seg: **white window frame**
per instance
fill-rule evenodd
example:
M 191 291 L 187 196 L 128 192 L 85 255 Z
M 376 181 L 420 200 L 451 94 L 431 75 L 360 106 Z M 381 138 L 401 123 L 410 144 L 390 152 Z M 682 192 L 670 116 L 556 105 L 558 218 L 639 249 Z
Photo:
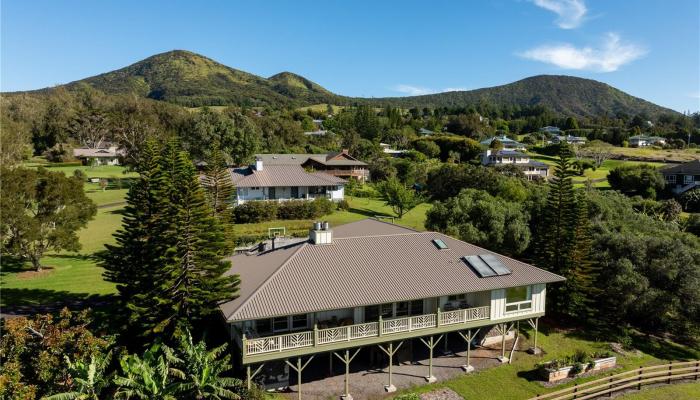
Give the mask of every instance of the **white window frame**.
M 526 288 L 527 292 L 526 296 L 526 300 L 514 302 L 508 302 L 507 293 L 509 289 L 504 289 L 505 300 L 504 309 L 504 314 L 516 313 L 524 311 L 532 310 L 532 286 L 527 284 Z M 508 310 L 509 306 L 514 307 L 516 309 Z
M 667 174 L 666 179 L 669 183 L 675 183 L 676 181 L 676 175 L 668 175 Z
M 686 184 L 694 183 L 694 175 L 684 175 L 683 179 L 683 183 Z

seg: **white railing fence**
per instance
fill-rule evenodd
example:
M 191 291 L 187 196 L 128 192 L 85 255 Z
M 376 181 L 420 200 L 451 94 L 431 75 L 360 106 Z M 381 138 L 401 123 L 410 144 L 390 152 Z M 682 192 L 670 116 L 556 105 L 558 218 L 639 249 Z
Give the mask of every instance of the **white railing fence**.
M 314 330 L 275 336 L 249 339 L 243 338 L 245 355 L 252 355 L 327 344 L 360 339 L 371 337 L 376 337 L 404 332 L 410 332 L 443 326 L 452 325 L 490 318 L 490 306 L 472 308 L 413 316 L 381 320 L 377 322 L 372 322 L 325 329 L 314 329 Z

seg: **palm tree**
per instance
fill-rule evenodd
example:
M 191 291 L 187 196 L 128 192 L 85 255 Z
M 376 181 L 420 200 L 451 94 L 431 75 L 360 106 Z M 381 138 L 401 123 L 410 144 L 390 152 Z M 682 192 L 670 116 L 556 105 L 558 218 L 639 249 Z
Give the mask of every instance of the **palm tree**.
M 222 399 L 241 399 L 240 395 L 230 389 L 244 390 L 241 380 L 233 378 L 220 376 L 230 369 L 230 356 L 227 355 L 220 359 L 220 355 L 225 352 L 226 344 L 208 351 L 204 340 L 194 344 L 191 334 L 187 329 L 184 334 L 180 336 L 180 344 L 178 350 L 178 356 L 181 360 L 185 381 L 178 384 L 178 392 L 185 394 L 188 398 L 221 400 Z
M 104 388 L 110 385 L 112 374 L 107 374 L 106 372 L 112 357 L 111 349 L 105 356 L 98 356 L 92 355 L 89 363 L 79 360 L 72 362 L 67 356 L 65 357 L 71 377 L 76 386 L 76 390 L 53 395 L 43 398 L 43 400 L 99 400 L 99 395 Z
M 157 344 L 145 351 L 142 358 L 137 355 L 127 355 L 120 360 L 123 376 L 115 376 L 114 383 L 119 386 L 114 398 L 132 399 L 175 400 L 179 383 L 173 382 L 173 378 L 184 379 L 184 374 L 179 370 L 170 366 L 181 362 L 167 347 Z

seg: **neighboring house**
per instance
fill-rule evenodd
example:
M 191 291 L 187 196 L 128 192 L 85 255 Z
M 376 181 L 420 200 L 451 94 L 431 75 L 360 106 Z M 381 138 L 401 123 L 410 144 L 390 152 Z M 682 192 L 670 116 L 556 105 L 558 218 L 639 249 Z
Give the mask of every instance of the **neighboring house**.
M 434 134 L 435 134 L 435 132 L 427 129 L 425 128 L 420 128 L 418 132 L 419 135 L 422 136 L 430 136 Z
M 630 147 L 644 147 L 648 146 L 657 145 L 662 146 L 666 144 L 665 138 L 654 136 L 641 135 L 637 135 L 629 138 L 629 143 Z
M 384 143 L 380 143 L 380 146 L 383 152 L 384 153 L 389 155 L 392 157 L 399 157 L 406 153 L 406 150 L 399 150 L 391 148 L 391 145 Z
M 525 145 L 512 139 L 511 139 L 504 135 L 494 136 L 481 141 L 480 144 L 484 146 L 490 146 L 493 141 L 496 140 L 503 144 L 503 149 L 514 150 L 525 150 Z
M 509 165 L 514 165 L 523 171 L 526 177 L 531 180 L 535 177 L 539 177 L 545 179 L 548 177 L 549 167 L 547 164 L 537 161 L 531 160 L 528 155 L 512 150 L 500 150 L 494 151 L 488 148 L 481 156 L 481 161 L 482 165 L 490 166 Z
M 540 132 L 543 132 L 551 134 L 558 134 L 561 132 L 560 128 L 553 126 L 546 126 L 539 129 Z
M 681 194 L 696 187 L 700 186 L 700 160 L 696 160 L 665 168 L 660 170 L 665 179 L 667 187 L 675 194 Z
M 555 135 L 552 139 L 551 143 L 556 144 L 558 144 L 562 142 L 567 142 L 568 144 L 575 145 L 582 145 L 586 143 L 587 139 L 584 137 L 575 136 L 569 135 Z
M 314 131 L 311 131 L 303 132 L 304 135 L 309 136 L 324 136 L 329 132 L 326 130 L 318 130 Z
M 291 366 L 315 356 L 309 369 L 316 370 L 327 367 L 334 354 L 350 367 L 351 356 L 359 351 L 365 356 L 380 355 L 378 347 L 401 346 L 410 353 L 420 353 L 419 347 L 451 334 L 448 346 L 463 342 L 457 333 L 470 335 L 469 342 L 479 343 L 495 325 L 502 329 L 497 342 L 510 332 L 516 321 L 522 321 L 536 327 L 538 318 L 545 315 L 546 284 L 564 281 L 563 277 L 437 232 L 420 232 L 377 220 L 367 219 L 330 229 L 327 223 L 315 223 L 310 231 L 308 240 L 256 253 L 240 254 L 231 257 L 232 267 L 227 274 L 239 274 L 241 283 L 239 296 L 219 306 L 239 358 L 235 363 L 246 368 L 249 381 L 255 371 L 263 371 L 266 383 L 274 379 L 282 386 L 290 379 L 283 373 L 267 373 L 289 360 Z M 433 382 L 432 369 L 426 366 L 427 380 Z M 504 345 L 500 361 L 508 361 Z
M 297 165 L 310 170 L 323 172 L 346 180 L 352 178 L 364 182 L 369 179 L 369 170 L 367 164 L 351 156 L 346 149 L 339 152 L 335 152 L 324 154 L 257 154 L 256 157 L 262 160 L 265 166 L 286 166 Z
M 344 190 L 345 180 L 323 172 L 309 172 L 300 165 L 266 165 L 262 158 L 258 157 L 254 165 L 241 168 L 235 168 L 231 170 L 233 182 L 236 188 L 236 206 L 254 200 L 283 201 L 301 199 L 312 200 L 318 198 L 325 198 L 335 201 L 344 200 Z
M 123 151 L 119 150 L 117 146 L 112 145 L 112 146 L 101 148 L 77 148 L 73 149 L 73 156 L 78 159 L 81 160 L 84 165 L 120 165 L 120 157 L 124 156 Z

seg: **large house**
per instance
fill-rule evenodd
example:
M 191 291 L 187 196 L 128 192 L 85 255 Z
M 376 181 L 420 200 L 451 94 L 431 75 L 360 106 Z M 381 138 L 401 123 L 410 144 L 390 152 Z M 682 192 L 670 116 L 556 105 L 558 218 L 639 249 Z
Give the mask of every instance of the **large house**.
M 481 164 L 487 166 L 492 166 L 513 165 L 521 169 L 527 178 L 531 180 L 537 178 L 547 179 L 549 175 L 549 167 L 547 164 L 537 161 L 531 160 L 529 156 L 520 152 L 512 150 L 495 150 L 487 149 L 481 156 Z
M 692 161 L 666 168 L 660 170 L 664 177 L 667 185 L 674 194 L 681 194 L 689 190 L 700 187 L 700 159 Z
M 73 149 L 73 156 L 81 161 L 85 165 L 120 165 L 120 157 L 123 156 L 123 152 L 114 145 L 107 146 L 98 148 L 77 148 Z
M 318 198 L 326 198 L 336 202 L 344 199 L 344 190 L 345 180 L 336 176 L 323 172 L 308 171 L 300 165 L 295 164 L 285 165 L 276 164 L 268 165 L 262 157 L 257 157 L 255 164 L 241 168 L 231 169 L 232 180 L 236 188 L 236 206 L 254 200 L 283 201 L 301 199 L 312 200 Z
M 345 398 L 351 398 L 348 388 L 348 368 L 359 351 L 366 357 L 380 349 L 390 357 L 397 346 L 405 342 L 404 349 L 426 345 L 430 350 L 446 335 L 452 335 L 450 343 L 460 342 L 469 348 L 488 332 L 499 331 L 496 341 L 502 343 L 500 361 L 507 361 L 504 339 L 517 321 L 526 321 L 536 328 L 538 319 L 545 314 L 546 284 L 564 281 L 562 277 L 527 264 L 437 232 L 420 232 L 370 218 L 329 229 L 328 223 L 314 223 L 307 240 L 255 253 L 238 254 L 232 257 L 232 267 L 228 273 L 241 275 L 240 296 L 219 306 L 238 356 L 237 360 L 246 370 L 248 383 L 257 378 L 283 386 L 288 384 L 290 370 L 279 366 L 287 365 L 297 371 L 299 385 L 303 366 L 311 362 L 314 370 L 339 360 L 346 368 Z M 431 350 L 425 379 L 433 383 Z M 394 391 L 389 371 L 387 391 Z M 472 369 L 468 362 L 463 368 L 468 371 Z
M 363 182 L 369 179 L 369 170 L 367 164 L 351 156 L 345 148 L 340 152 L 336 152 L 325 154 L 260 154 L 256 155 L 256 159 L 262 160 L 266 166 L 301 166 L 309 170 L 320 171 L 344 179 L 356 179 Z
M 662 146 L 666 144 L 665 138 L 656 136 L 636 135 L 629 138 L 629 143 L 630 147 L 645 147 L 649 146 L 656 145 Z
M 481 141 L 480 144 L 484 146 L 490 146 L 494 140 L 498 140 L 502 144 L 504 149 L 513 150 L 525 150 L 525 145 L 512 139 L 511 139 L 504 135 L 494 136 Z

